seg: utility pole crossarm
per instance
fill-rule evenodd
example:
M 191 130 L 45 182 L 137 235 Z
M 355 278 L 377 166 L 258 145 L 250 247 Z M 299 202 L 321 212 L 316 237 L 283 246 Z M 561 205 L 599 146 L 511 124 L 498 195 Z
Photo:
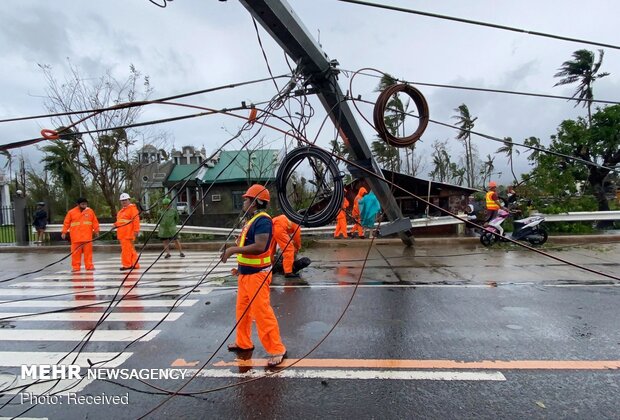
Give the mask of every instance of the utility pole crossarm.
M 240 0 L 241 3 L 297 64 L 303 74 L 317 92 L 319 98 L 344 141 L 359 165 L 376 174 L 376 177 L 361 173 L 375 193 L 386 215 L 391 222 L 403 220 L 402 213 L 387 183 L 380 180 L 384 178 L 355 119 L 351 108 L 337 82 L 335 62 L 331 62 L 311 36 L 303 24 L 285 0 Z M 405 245 L 410 246 L 414 243 L 409 228 L 399 234 Z

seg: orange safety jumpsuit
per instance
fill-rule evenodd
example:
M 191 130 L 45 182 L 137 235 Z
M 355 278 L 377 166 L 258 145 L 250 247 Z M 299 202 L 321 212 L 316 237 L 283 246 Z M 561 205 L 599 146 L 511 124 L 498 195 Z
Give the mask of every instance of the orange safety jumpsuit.
M 139 264 L 137 264 L 138 259 L 138 255 L 134 247 L 135 234 L 139 232 L 140 228 L 140 223 L 139 212 L 135 204 L 129 204 L 128 206 L 119 210 L 117 214 L 117 219 L 114 224 L 117 228 L 117 239 L 119 240 L 121 247 L 121 266 L 124 268 L 134 267 L 135 268 L 140 268 Z
M 272 260 L 275 255 L 275 244 L 277 243 L 282 252 L 283 260 L 283 266 L 284 274 L 291 274 L 293 270 L 293 265 L 295 258 L 295 253 L 301 249 L 301 227 L 297 224 L 291 221 L 284 215 L 280 215 L 272 218 L 273 226 L 273 237 L 274 241 L 273 245 Z
M 257 234 L 270 232 L 270 237 L 265 250 L 260 254 L 238 254 L 237 258 L 239 274 L 238 279 L 238 289 L 236 307 L 236 319 L 238 323 L 236 333 L 236 345 L 245 349 L 250 349 L 254 347 L 251 338 L 252 319 L 256 322 L 258 336 L 267 353 L 271 355 L 280 355 L 285 353 L 286 349 L 281 340 L 278 323 L 270 303 L 270 291 L 269 286 L 272 279 L 271 268 L 272 260 L 271 256 L 273 236 L 271 233 L 273 228 L 270 216 L 264 212 L 259 212 L 252 217 L 243 228 L 237 244 L 240 247 L 254 243 L 255 227 L 259 222 L 262 226 L 260 231 L 256 230 Z M 254 301 L 250 304 L 254 297 Z
M 87 270 L 93 270 L 94 266 L 92 258 L 93 248 L 92 242 L 93 236 L 93 232 L 99 234 L 99 222 L 93 210 L 88 207 L 82 211 L 79 205 L 70 210 L 65 217 L 62 230 L 62 234 L 70 233 L 72 262 L 72 270 L 79 271 L 81 267 L 82 253 L 84 256 L 84 265 Z
M 334 233 L 334 238 L 338 238 L 342 234 L 344 238 L 348 238 L 347 229 L 347 224 L 346 211 L 349 206 L 349 201 L 345 198 L 343 199 L 343 203 L 339 212 L 336 219 L 336 227 Z
M 355 233 L 357 233 L 359 237 L 364 237 L 364 230 L 361 224 L 361 221 L 359 205 L 359 201 L 367 191 L 364 187 L 360 187 L 357 195 L 354 200 L 352 212 L 353 223 L 353 227 L 351 229 L 350 234 L 352 235 Z

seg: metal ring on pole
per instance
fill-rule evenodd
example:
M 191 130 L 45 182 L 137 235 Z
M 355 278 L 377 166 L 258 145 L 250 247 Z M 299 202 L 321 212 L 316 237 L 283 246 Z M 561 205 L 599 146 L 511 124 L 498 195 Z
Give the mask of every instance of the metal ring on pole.
M 276 179 L 276 185 L 279 202 L 283 213 L 292 221 L 304 227 L 320 227 L 332 222 L 340 210 L 344 197 L 343 177 L 337 165 L 329 153 L 317 147 L 305 146 L 296 149 L 287 154 L 278 168 Z M 287 193 L 287 182 L 301 161 L 310 158 L 317 159 L 323 163 L 325 168 L 322 179 L 317 184 L 319 191 L 328 175 L 333 181 L 333 186 L 330 186 L 329 191 L 321 191 L 325 196 L 329 195 L 329 200 L 326 206 L 313 209 L 313 205 L 318 204 L 324 197 L 315 198 L 308 209 L 302 212 L 296 210 L 289 200 Z
M 421 136 L 427 127 L 429 120 L 429 109 L 426 100 L 420 91 L 412 86 L 407 84 L 395 84 L 385 89 L 379 96 L 375 104 L 373 116 L 375 128 L 381 138 L 389 144 L 396 147 L 406 147 L 415 143 Z M 419 121 L 417 130 L 412 135 L 404 137 L 397 137 L 390 133 L 386 126 L 384 117 L 387 106 L 390 99 L 393 95 L 400 92 L 407 94 L 414 102 L 417 108 L 419 115 Z

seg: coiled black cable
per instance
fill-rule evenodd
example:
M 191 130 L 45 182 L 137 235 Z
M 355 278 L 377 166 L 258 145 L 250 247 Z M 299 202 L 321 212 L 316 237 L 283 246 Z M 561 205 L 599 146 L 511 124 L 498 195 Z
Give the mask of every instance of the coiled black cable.
M 282 211 L 289 219 L 302 226 L 307 227 L 318 227 L 323 226 L 333 221 L 340 209 L 344 198 L 344 187 L 343 176 L 329 152 L 313 146 L 303 146 L 295 149 L 286 155 L 277 171 L 276 184 L 278 198 Z M 309 214 L 310 209 L 306 209 L 304 213 L 298 212 L 292 205 L 287 195 L 287 181 L 301 160 L 305 159 L 315 158 L 325 164 L 325 170 L 331 174 L 334 184 L 327 205 L 313 214 Z
M 429 120 L 429 109 L 427 101 L 419 90 L 412 86 L 407 84 L 395 84 L 386 88 L 379 96 L 375 105 L 373 114 L 374 126 L 380 137 L 386 142 L 392 146 L 397 147 L 407 147 L 413 145 L 421 136 L 427 127 Z M 390 133 L 385 123 L 385 114 L 390 98 L 399 92 L 403 92 L 409 96 L 414 102 L 418 110 L 419 114 L 418 127 L 414 133 L 405 137 L 398 137 Z

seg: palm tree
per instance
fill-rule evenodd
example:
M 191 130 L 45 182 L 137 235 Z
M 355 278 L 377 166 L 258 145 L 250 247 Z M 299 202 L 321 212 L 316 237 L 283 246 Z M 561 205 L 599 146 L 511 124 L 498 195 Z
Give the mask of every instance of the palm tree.
M 491 180 L 490 178 L 495 168 L 494 163 L 495 156 L 491 157 L 490 153 L 487 155 L 487 159 L 488 160 L 483 163 L 483 169 L 481 170 L 482 180 L 482 184 L 486 186 L 486 180 L 488 176 L 490 181 Z
M 468 187 L 473 187 L 474 181 L 474 169 L 471 145 L 471 131 L 474 127 L 474 123 L 478 117 L 472 118 L 467 106 L 463 103 L 453 111 L 459 113 L 451 118 L 453 118 L 458 120 L 456 124 L 461 130 L 455 139 L 463 141 L 465 148 L 465 156 L 467 176 L 467 181 Z
M 9 178 L 10 178 L 12 170 L 12 157 L 11 153 L 7 150 L 2 150 L 4 151 L 0 151 L 0 156 L 4 156 L 6 159 L 3 169 L 9 168 Z
M 531 162 L 530 165 L 536 165 L 541 153 L 543 153 L 538 149 L 544 149 L 544 147 L 541 143 L 539 138 L 531 136 L 524 140 L 524 145 L 531 148 L 529 152 L 527 159 Z
M 406 112 L 408 105 L 404 105 L 398 94 L 394 94 L 388 101 L 386 107 L 386 112 L 384 117 L 385 125 L 388 130 L 391 134 L 396 136 L 401 134 L 400 132 L 401 126 L 404 132 L 404 124 L 406 116 Z M 377 161 L 381 160 L 385 162 L 386 168 L 393 170 L 400 171 L 401 165 L 401 159 L 399 149 L 386 143 L 381 139 L 372 143 L 372 149 L 374 153 L 381 153 L 377 157 Z M 389 74 L 383 74 L 375 91 L 380 92 L 397 83 L 397 79 Z M 374 144 L 380 142 L 384 143 L 384 146 Z
M 515 174 L 513 164 L 513 151 L 519 154 L 521 153 L 517 150 L 512 148 L 514 145 L 511 137 L 505 137 L 503 143 L 505 145 L 496 150 L 496 153 L 506 153 L 509 161 L 511 172 L 516 184 L 518 180 Z
M 400 172 L 400 161 L 399 150 L 395 147 L 388 144 L 382 140 L 378 140 L 371 143 L 371 149 L 374 156 L 378 164 L 383 168 L 392 171 Z
M 572 98 L 578 97 L 576 106 L 583 102 L 588 111 L 588 121 L 591 126 L 591 107 L 593 96 L 593 86 L 594 81 L 610 74 L 606 72 L 597 74 L 601 66 L 604 55 L 604 50 L 600 49 L 598 62 L 594 63 L 595 59 L 595 54 L 591 51 L 584 49 L 573 52 L 573 61 L 565 61 L 554 76 L 563 78 L 553 86 L 571 84 L 579 81 L 579 85 Z
M 49 171 L 60 183 L 65 194 L 65 204 L 68 208 L 68 198 L 72 189 L 77 186 L 81 186 L 82 180 L 75 162 L 75 156 L 69 143 L 59 140 L 40 148 L 46 154 L 41 161 L 44 165 L 44 170 Z

